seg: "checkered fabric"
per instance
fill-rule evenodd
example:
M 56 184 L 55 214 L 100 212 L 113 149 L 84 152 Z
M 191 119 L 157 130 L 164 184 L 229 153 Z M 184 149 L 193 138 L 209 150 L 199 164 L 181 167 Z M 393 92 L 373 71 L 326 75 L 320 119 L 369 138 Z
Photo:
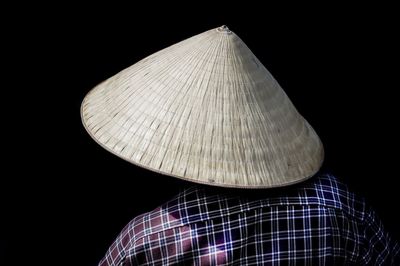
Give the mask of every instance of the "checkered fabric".
M 254 194 L 264 193 L 263 197 L 247 195 L 236 196 L 234 191 L 223 193 L 204 187 L 194 187 L 186 190 L 170 201 L 153 211 L 134 218 L 123 230 L 109 249 L 100 265 L 277 265 L 400 265 L 400 246 L 384 230 L 381 222 L 372 209 L 368 208 L 363 200 L 352 193 L 332 175 L 325 174 L 316 176 L 311 179 L 296 186 L 276 191 L 266 190 L 254 192 Z

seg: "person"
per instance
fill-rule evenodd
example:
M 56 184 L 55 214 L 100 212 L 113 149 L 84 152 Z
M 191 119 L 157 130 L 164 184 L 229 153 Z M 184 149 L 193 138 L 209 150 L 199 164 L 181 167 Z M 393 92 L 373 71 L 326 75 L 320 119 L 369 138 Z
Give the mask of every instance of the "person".
M 174 198 L 156 209 L 135 218 L 124 228 L 101 261 L 99 266 L 120 265 L 349 265 L 400 265 L 400 246 L 388 234 L 374 211 L 366 204 L 364 199 L 351 192 L 345 184 L 330 174 L 319 173 L 308 181 L 283 189 L 277 189 L 272 193 L 264 190 L 253 195 L 242 191 L 232 191 L 226 192 L 201 186 L 194 186 L 183 191 Z
M 399 246 L 386 232 L 374 211 L 332 175 L 321 172 L 324 154 L 322 142 L 312 127 L 299 113 L 278 83 L 238 36 L 226 27 L 222 26 L 196 35 L 149 56 L 98 85 L 87 94 L 81 105 L 82 122 L 89 135 L 105 149 L 131 163 L 157 173 L 186 180 L 197 184 L 155 210 L 136 217 L 122 231 L 110 248 L 100 265 L 263 265 L 297 264 L 304 265 L 373 264 L 395 264 L 399 262 Z

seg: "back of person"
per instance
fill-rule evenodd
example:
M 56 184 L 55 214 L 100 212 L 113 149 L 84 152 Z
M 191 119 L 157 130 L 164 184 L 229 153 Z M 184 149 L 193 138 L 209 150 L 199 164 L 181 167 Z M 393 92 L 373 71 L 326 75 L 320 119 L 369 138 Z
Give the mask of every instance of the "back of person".
M 365 204 L 364 200 L 348 190 L 345 185 L 329 174 L 319 174 L 309 180 L 287 188 L 273 191 L 266 190 L 238 195 L 238 189 L 224 193 L 207 187 L 197 186 L 187 189 L 165 204 L 151 212 L 136 217 L 125 227 L 110 248 L 99 265 L 269 265 L 400 265 L 400 246 L 385 231 L 374 211 Z

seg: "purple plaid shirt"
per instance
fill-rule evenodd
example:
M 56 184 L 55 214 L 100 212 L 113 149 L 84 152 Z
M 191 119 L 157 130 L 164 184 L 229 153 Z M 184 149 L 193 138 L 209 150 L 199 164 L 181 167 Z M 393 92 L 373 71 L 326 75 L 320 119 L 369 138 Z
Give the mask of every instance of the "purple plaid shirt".
M 184 191 L 170 201 L 158 208 L 135 218 L 125 227 L 107 252 L 100 265 L 276 265 L 342 265 L 346 264 L 367 265 L 400 265 L 400 246 L 385 232 L 381 223 L 374 211 L 367 207 L 363 199 L 350 192 L 346 186 L 338 181 L 333 175 L 317 175 L 311 179 L 296 186 L 276 191 L 263 190 L 264 197 L 242 196 L 235 196 L 234 192 L 218 193 L 213 189 L 202 187 L 194 187 Z

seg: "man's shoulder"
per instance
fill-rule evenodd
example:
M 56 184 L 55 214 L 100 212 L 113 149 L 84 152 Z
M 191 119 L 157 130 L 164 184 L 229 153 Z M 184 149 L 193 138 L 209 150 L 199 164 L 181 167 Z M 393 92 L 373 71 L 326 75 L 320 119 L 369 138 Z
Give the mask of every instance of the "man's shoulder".
M 240 193 L 239 191 L 231 191 L 217 190 L 201 186 L 195 186 L 183 191 L 171 200 L 152 211 L 141 215 L 132 220 L 129 227 L 132 233 L 133 237 L 137 240 L 149 235 L 195 223 L 224 217 L 228 217 L 237 214 L 249 213 L 255 209 L 261 209 L 267 212 L 273 208 L 286 208 L 296 206 L 300 208 L 329 209 L 333 209 L 350 218 L 360 221 L 364 220 L 365 212 L 365 203 L 363 199 L 350 191 L 346 184 L 342 182 L 332 174 L 318 174 L 309 180 L 294 186 L 272 192 L 267 190 L 257 192 L 258 196 Z
M 317 204 L 327 208 L 331 208 L 339 210 L 348 216 L 358 220 L 363 220 L 365 215 L 366 205 L 364 198 L 350 190 L 348 186 L 333 174 L 325 173 L 317 176 L 301 185 L 298 189 L 300 198 L 302 195 L 304 199 L 306 199 L 308 204 Z
M 297 206 L 312 206 L 322 208 L 327 208 L 339 210 L 344 214 L 363 221 L 365 213 L 365 203 L 364 199 L 349 189 L 347 185 L 333 174 L 325 173 L 318 173 L 310 179 L 299 184 L 279 189 L 266 189 L 255 191 L 247 191 L 215 189 L 202 186 L 203 187 L 196 186 L 186 190 L 171 201 L 162 206 L 165 210 L 179 210 L 181 216 L 187 216 L 196 218 L 228 215 L 257 208 L 263 208 Z

